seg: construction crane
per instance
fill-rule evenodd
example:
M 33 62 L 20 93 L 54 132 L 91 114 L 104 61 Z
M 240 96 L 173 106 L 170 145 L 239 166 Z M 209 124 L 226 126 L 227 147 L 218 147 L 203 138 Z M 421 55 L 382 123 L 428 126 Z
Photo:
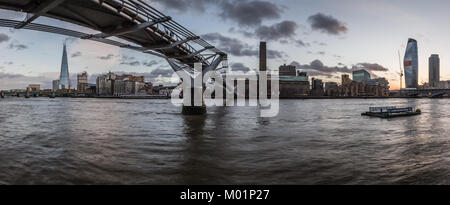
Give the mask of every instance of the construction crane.
M 400 90 L 399 88 L 400 92 L 402 88 L 402 83 L 404 74 L 403 73 L 401 60 L 400 51 L 398 51 L 399 61 L 400 69 L 400 73 L 398 73 L 400 76 Z

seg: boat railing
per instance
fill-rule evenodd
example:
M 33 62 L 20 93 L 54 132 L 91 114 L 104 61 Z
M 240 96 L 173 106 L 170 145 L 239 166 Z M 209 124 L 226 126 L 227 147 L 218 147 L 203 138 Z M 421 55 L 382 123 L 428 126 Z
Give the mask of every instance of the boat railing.
M 374 113 L 378 112 L 380 113 L 384 112 L 388 112 L 389 109 L 396 109 L 396 107 L 392 106 L 388 106 L 390 107 L 371 107 L 370 106 L 369 111 Z
M 411 112 L 413 111 L 412 107 L 408 107 L 406 108 L 402 108 L 388 109 L 388 113 L 398 113 L 407 112 Z

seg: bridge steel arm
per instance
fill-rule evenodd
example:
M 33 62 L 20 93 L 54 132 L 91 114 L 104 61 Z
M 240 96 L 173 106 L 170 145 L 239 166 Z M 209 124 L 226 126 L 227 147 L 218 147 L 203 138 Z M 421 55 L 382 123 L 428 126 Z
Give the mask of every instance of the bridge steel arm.
M 43 15 L 52 9 L 56 7 L 65 1 L 66 0 L 48 0 L 41 4 L 35 9 L 34 9 L 32 13 L 35 13 L 29 18 L 27 18 L 27 20 L 23 22 L 22 22 L 16 26 L 15 25 L 15 29 L 20 29 L 24 27 L 32 22 L 39 17 Z
M 203 77 L 209 72 L 215 70 L 216 70 L 220 63 L 226 60 L 227 60 L 227 55 L 225 54 L 217 54 L 218 56 L 208 67 L 204 68 L 202 73 Z

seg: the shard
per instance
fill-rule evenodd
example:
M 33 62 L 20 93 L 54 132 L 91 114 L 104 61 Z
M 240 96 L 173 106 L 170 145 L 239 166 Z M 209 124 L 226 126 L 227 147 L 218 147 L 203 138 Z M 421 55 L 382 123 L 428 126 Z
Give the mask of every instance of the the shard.
M 411 39 L 408 39 L 408 42 L 404 59 L 404 68 L 405 76 L 406 88 L 417 88 L 418 86 L 418 50 L 417 41 L 414 39 L 409 38 Z
M 60 76 L 60 88 L 63 89 L 70 89 L 70 83 L 68 65 L 68 61 L 67 57 L 66 44 L 64 43 L 62 60 Z

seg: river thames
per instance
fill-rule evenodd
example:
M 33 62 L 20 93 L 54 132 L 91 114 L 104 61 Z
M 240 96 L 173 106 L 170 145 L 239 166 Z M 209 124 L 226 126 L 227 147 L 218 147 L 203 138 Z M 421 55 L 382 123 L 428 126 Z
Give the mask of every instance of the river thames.
M 0 184 L 450 184 L 450 99 L 344 99 L 322 100 L 281 100 L 279 116 L 272 118 L 260 118 L 258 107 L 209 107 L 207 116 L 183 116 L 180 108 L 172 105 L 169 100 L 80 99 L 72 98 L 10 98 L 0 99 Z M 361 116 L 360 113 L 368 110 L 369 106 L 388 106 L 412 106 L 422 110 L 422 115 L 402 118 L 382 119 Z

